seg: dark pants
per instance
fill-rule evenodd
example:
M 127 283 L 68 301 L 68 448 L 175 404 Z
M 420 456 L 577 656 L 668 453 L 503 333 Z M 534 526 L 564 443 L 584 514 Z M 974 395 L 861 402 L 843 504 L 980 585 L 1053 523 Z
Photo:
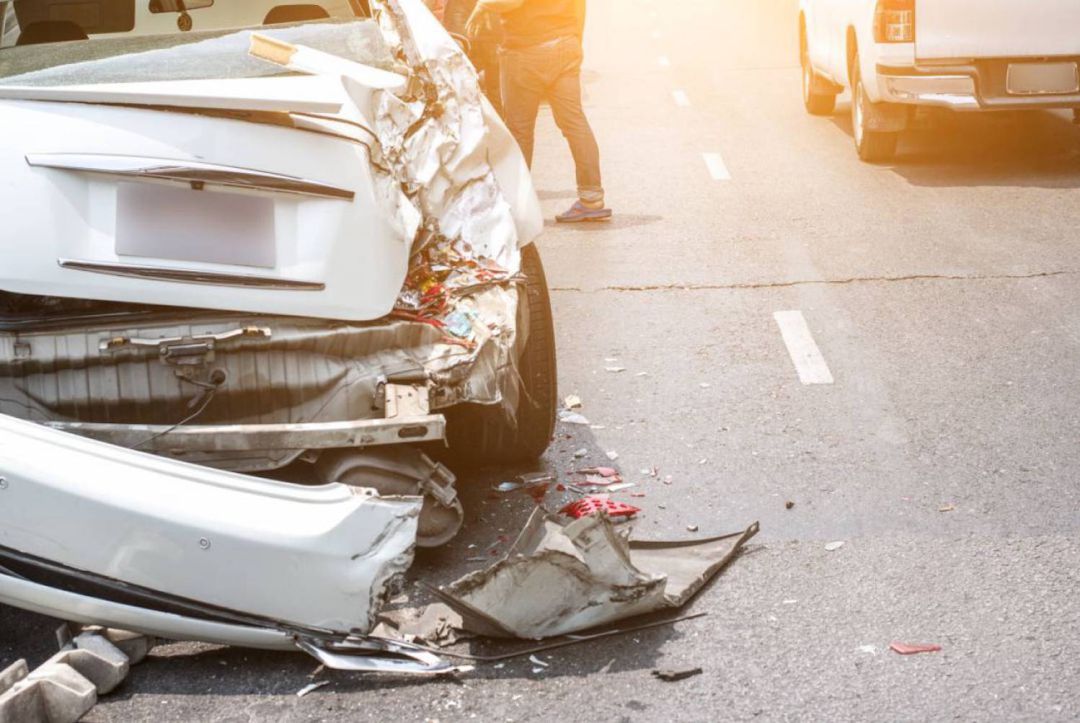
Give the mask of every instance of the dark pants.
M 536 120 L 541 99 L 547 98 L 555 121 L 569 144 L 576 166 L 578 193 L 581 200 L 591 203 L 603 203 L 604 195 L 601 179 L 599 149 L 594 135 L 584 113 L 581 96 L 581 70 L 583 51 L 579 37 L 568 36 L 543 44 L 521 49 L 503 49 L 501 59 L 503 107 L 506 122 L 531 167 Z

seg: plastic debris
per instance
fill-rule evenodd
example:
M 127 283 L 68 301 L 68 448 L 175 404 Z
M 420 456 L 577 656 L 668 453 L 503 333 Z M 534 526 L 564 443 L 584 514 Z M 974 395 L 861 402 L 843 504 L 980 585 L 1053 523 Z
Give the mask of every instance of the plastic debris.
M 610 484 L 606 488 L 609 493 L 613 493 L 631 488 L 636 486 L 636 484 L 631 482 L 619 482 L 621 483 Z
M 525 486 L 520 482 L 504 481 L 493 487 L 497 491 L 503 493 L 514 491 L 519 489 Z
M 534 664 L 534 665 L 546 668 L 550 664 L 542 660 L 535 655 L 530 655 L 528 660 Z
M 834 541 L 826 544 L 824 547 L 825 550 L 830 552 L 838 550 L 845 545 L 845 541 Z
M 939 512 L 950 512 L 955 511 L 956 507 L 950 503 L 939 507 Z
M 580 408 L 584 405 L 580 397 L 576 395 L 568 395 L 564 400 L 564 404 L 567 409 L 575 409 Z
M 607 451 L 606 454 L 607 458 L 613 461 L 617 460 L 619 456 L 617 452 L 613 451 Z
M 629 517 L 639 513 L 641 509 L 625 503 L 611 500 L 605 495 L 594 495 L 571 502 L 560 509 L 560 513 L 576 519 L 597 514 L 602 511 L 609 517 Z
M 569 424 L 584 425 L 589 425 L 590 423 L 588 419 L 583 415 L 579 413 L 563 410 L 558 414 L 559 421 Z
M 653 677 L 668 682 L 677 682 L 703 673 L 703 669 L 699 667 L 684 669 L 661 669 L 652 671 Z
M 626 368 L 621 366 L 609 366 L 604 368 L 606 372 L 613 373 L 620 373 L 626 371 Z
M 898 642 L 892 642 L 889 647 L 895 652 L 902 655 L 909 655 L 923 653 L 938 652 L 942 650 L 942 646 L 935 644 L 909 644 Z
M 314 682 L 307 685 L 302 688 L 296 693 L 297 697 L 303 697 L 315 690 L 330 684 L 331 681 L 327 680 Z
M 447 587 L 428 589 L 461 615 L 465 629 L 480 635 L 536 639 L 569 634 L 643 614 L 681 607 L 738 554 L 745 542 L 758 532 L 757 522 L 738 533 L 694 541 L 630 541 L 618 531 L 609 515 L 595 514 L 568 523 L 537 508 L 509 551 L 487 569 L 467 574 Z
M 686 528 L 689 532 L 697 532 L 699 529 L 698 525 L 692 524 L 690 524 L 686 526 Z
M 607 478 L 619 476 L 619 472 L 615 468 L 609 467 L 591 467 L 580 470 L 578 473 L 590 475 L 598 475 Z

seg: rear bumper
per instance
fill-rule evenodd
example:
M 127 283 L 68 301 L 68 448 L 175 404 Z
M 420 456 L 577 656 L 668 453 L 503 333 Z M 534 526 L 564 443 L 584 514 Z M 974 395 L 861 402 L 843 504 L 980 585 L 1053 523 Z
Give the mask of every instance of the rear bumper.
M 905 104 L 943 107 L 961 111 L 1021 110 L 1043 108 L 1080 108 L 1080 94 L 1012 95 L 1006 91 L 1006 77 L 1009 59 L 990 59 L 959 63 L 906 66 L 876 65 L 879 92 L 883 101 Z

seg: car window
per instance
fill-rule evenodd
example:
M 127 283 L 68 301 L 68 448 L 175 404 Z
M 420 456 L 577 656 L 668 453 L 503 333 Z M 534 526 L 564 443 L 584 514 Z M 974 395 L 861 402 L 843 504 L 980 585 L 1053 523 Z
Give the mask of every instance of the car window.
M 0 49 L 42 44 L 53 44 L 121 35 L 152 36 L 351 18 L 367 16 L 367 3 L 356 0 L 318 0 L 306 2 L 290 2 L 286 0 L 0 0 Z
M 91 29 L 83 40 L 49 40 L 45 42 L 19 43 L 19 39 L 31 26 L 20 27 L 20 20 L 35 18 L 34 22 L 75 22 L 36 20 L 53 0 L 0 0 L 0 39 L 0 82 L 43 85 L 159 80 L 252 77 L 281 73 L 280 69 L 247 57 L 247 33 L 237 33 L 237 29 L 258 28 L 276 36 L 379 67 L 393 68 L 393 59 L 373 21 L 366 18 L 366 6 L 351 0 L 326 0 L 321 4 L 283 4 L 278 0 L 214 0 L 213 5 L 190 10 L 192 29 L 182 31 L 177 24 L 180 13 L 151 12 L 149 0 L 127 3 L 135 8 L 133 28 L 122 30 L 122 9 L 117 2 L 99 14 L 87 13 L 77 30 Z M 176 1 L 153 0 L 156 9 L 183 4 Z M 42 4 L 32 12 L 24 12 L 23 4 Z

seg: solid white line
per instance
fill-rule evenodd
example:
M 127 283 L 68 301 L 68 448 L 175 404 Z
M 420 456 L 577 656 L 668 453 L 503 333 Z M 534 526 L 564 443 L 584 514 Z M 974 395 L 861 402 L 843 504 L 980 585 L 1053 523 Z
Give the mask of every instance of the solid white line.
M 672 94 L 676 105 L 682 107 L 690 107 L 690 101 L 686 92 L 682 90 L 674 90 Z
M 658 62 L 661 67 L 670 67 L 670 61 L 667 56 L 661 56 L 658 58 Z
M 703 158 L 709 172 L 713 179 L 719 181 L 732 179 L 720 153 L 704 153 Z
M 833 384 L 834 380 L 830 370 L 808 327 L 802 312 L 797 310 L 775 312 L 773 316 L 779 328 L 791 359 L 797 371 L 800 380 L 804 385 L 815 384 Z

